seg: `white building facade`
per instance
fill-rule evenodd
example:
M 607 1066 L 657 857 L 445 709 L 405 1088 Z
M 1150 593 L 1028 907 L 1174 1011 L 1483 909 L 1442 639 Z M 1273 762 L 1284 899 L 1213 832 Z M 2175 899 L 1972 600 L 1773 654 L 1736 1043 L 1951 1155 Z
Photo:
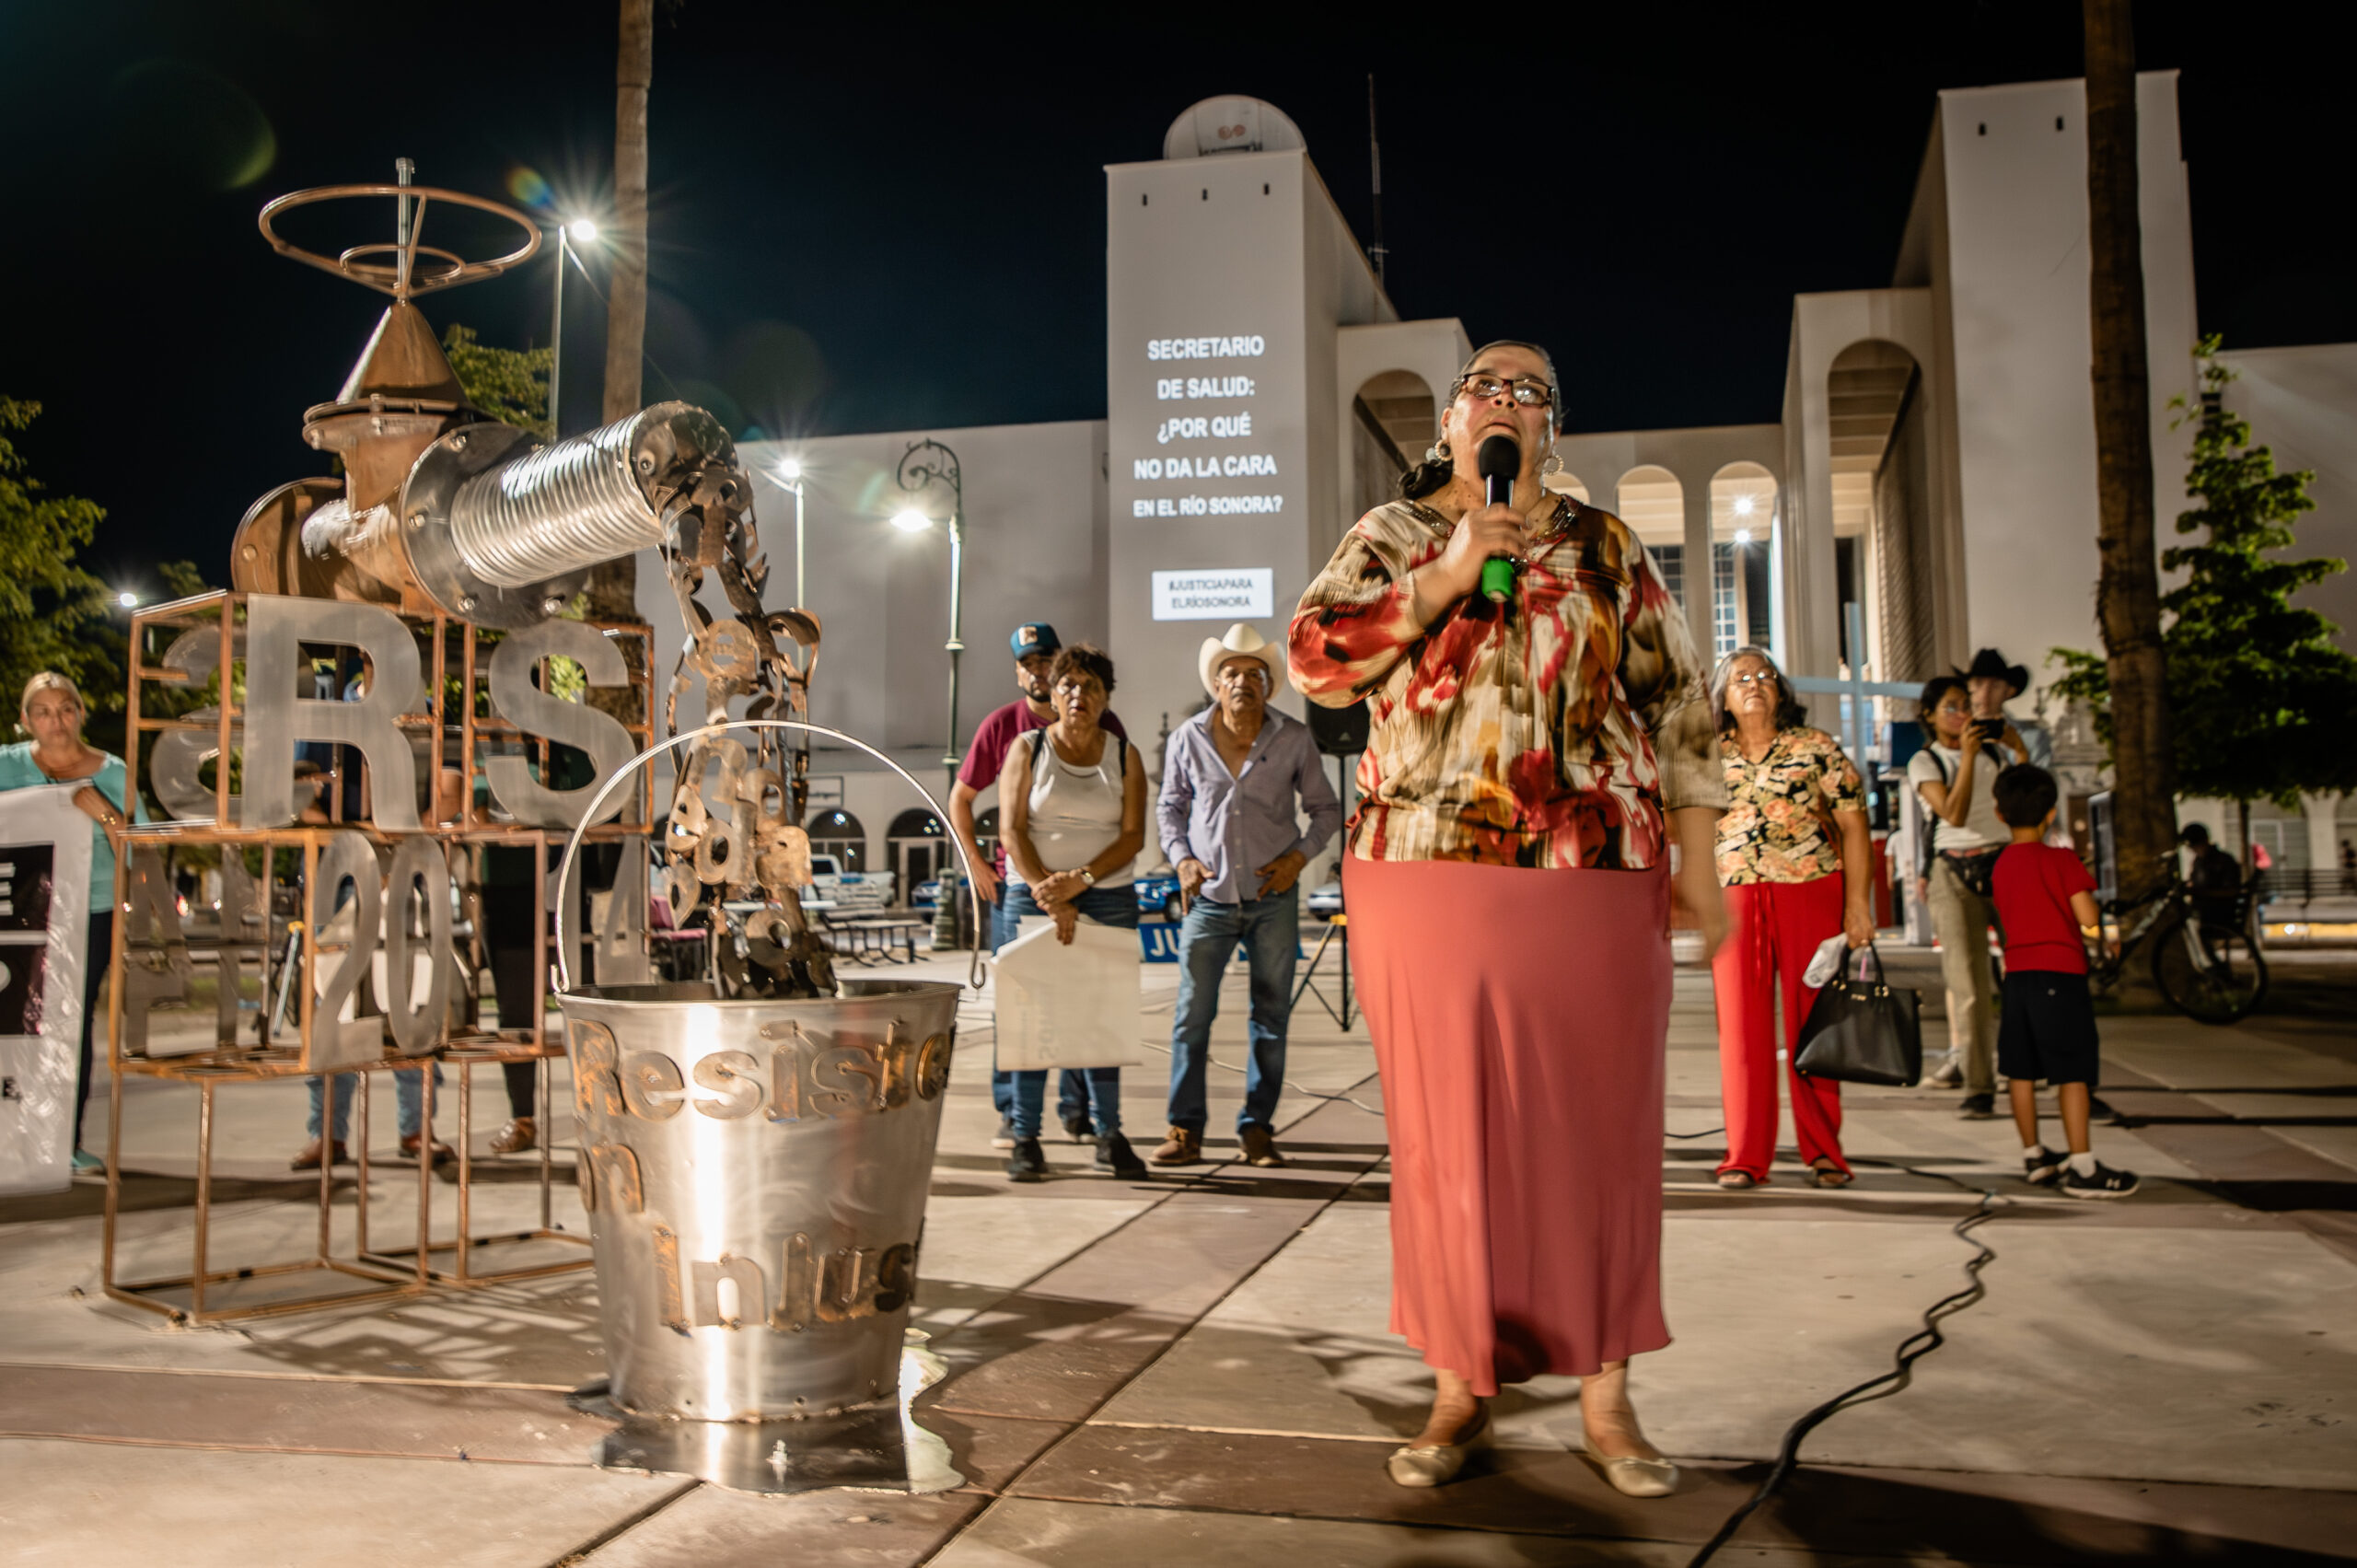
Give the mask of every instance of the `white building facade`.
M 1434 438 L 1436 405 L 1472 345 L 1457 319 L 1400 321 L 1290 122 L 1271 105 L 1206 99 L 1174 123 L 1161 159 L 1107 168 L 1107 420 L 749 443 L 775 604 L 792 600 L 795 496 L 775 478 L 789 458 L 801 464 L 809 605 L 826 623 L 815 717 L 868 740 L 946 792 L 948 581 L 945 530 L 904 534 L 887 520 L 911 505 L 946 520 L 946 487 L 911 497 L 893 479 L 909 444 L 932 437 L 958 455 L 966 515 L 958 744 L 1013 691 L 1008 632 L 1029 620 L 1107 646 L 1120 671 L 1113 705 L 1154 763 L 1155 737 L 1202 704 L 1195 651 L 1235 620 L 1274 636 L 1340 537 Z M 2068 80 L 1941 93 L 1890 287 L 1795 296 L 1783 404 L 1778 423 L 1678 430 L 1564 433 L 1558 486 L 1620 514 L 1656 554 L 1702 647 L 1768 644 L 1794 674 L 1917 682 L 1991 645 L 2034 672 L 2017 714 L 2035 716 L 2059 646 L 2098 648 L 2096 454 L 2092 407 L 2084 86 Z M 2196 318 L 2189 205 L 2172 72 L 2139 77 L 2140 177 L 2157 516 L 2165 544 L 2186 501 L 2174 400 L 2192 397 Z M 2317 509 L 2302 525 L 2301 553 L 2357 555 L 2357 344 L 2229 354 L 2242 377 L 2231 398 L 2285 466 L 2316 469 Z M 812 768 L 869 870 L 903 868 L 923 803 L 858 753 L 822 748 Z M 2316 801 L 2302 820 L 2259 814 L 2261 836 L 2287 865 L 2326 864 L 2353 830 L 2341 802 Z M 2343 575 L 2312 599 L 2345 630 L 2357 626 L 2357 581 Z M 2084 788 L 2096 754 L 2052 712 L 2062 762 Z M 672 622 L 651 557 L 639 579 L 650 621 Z M 1848 606 L 1858 608 L 1863 645 L 1850 643 Z

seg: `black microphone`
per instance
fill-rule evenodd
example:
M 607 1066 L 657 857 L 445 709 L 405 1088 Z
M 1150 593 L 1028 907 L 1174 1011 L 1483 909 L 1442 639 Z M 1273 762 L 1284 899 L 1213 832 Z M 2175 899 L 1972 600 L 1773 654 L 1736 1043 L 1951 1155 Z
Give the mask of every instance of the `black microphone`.
M 1509 436 L 1500 434 L 1485 439 L 1479 447 L 1477 457 L 1478 472 L 1485 483 L 1487 505 L 1510 505 L 1514 482 L 1523 464 L 1519 445 Z M 1480 581 L 1481 590 L 1489 599 L 1501 604 L 1510 598 L 1517 564 L 1511 558 L 1494 555 L 1484 562 Z

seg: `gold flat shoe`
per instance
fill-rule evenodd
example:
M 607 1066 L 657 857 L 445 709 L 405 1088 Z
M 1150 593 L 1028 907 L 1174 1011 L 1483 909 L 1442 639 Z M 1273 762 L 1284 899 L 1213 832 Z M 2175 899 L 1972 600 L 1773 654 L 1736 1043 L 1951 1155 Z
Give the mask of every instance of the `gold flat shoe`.
M 1457 1478 L 1472 1451 L 1492 1446 L 1492 1424 L 1485 1420 L 1481 1427 L 1460 1443 L 1430 1446 L 1407 1446 L 1395 1450 L 1387 1459 L 1387 1472 L 1395 1484 L 1413 1488 L 1430 1488 L 1443 1485 Z
M 1650 1459 L 1635 1456 L 1606 1457 L 1589 1450 L 1587 1456 L 1615 1490 L 1630 1497 L 1649 1498 L 1668 1495 L 1676 1490 L 1679 1473 L 1675 1463 L 1667 1459 Z

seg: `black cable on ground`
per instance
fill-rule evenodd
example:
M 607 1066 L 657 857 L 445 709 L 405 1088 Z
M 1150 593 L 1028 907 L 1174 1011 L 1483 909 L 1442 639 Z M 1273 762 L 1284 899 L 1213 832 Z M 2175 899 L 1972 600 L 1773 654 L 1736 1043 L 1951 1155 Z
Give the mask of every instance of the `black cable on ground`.
M 1910 1382 L 1912 1364 L 1945 1342 L 1938 1322 L 1979 1302 L 1987 1294 L 1980 1272 L 1997 1256 L 1993 1249 L 1969 1233 L 1994 1216 L 1997 1193 L 1992 1190 L 1982 1191 L 1980 1206 L 1953 1227 L 1955 1236 L 1976 1246 L 1978 1255 L 1964 1264 L 1968 1285 L 1934 1304 L 1922 1314 L 1923 1327 L 1899 1342 L 1892 1370 L 1849 1388 L 1805 1413 L 1785 1431 L 1774 1465 L 1752 1495 L 1730 1516 L 1689 1562 L 1688 1568 L 1701 1568 L 1775 1492 L 1797 1466 L 1797 1449 L 1804 1437 L 1818 1424 L 1851 1405 L 1898 1393 Z

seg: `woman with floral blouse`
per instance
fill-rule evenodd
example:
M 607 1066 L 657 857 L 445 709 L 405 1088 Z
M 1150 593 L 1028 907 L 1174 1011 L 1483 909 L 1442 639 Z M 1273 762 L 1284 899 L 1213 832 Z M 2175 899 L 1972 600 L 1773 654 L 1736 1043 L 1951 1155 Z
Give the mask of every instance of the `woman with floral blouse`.
M 1424 1431 L 1387 1463 L 1395 1482 L 1426 1487 L 1450 1481 L 1488 1432 L 1486 1400 L 1504 1383 L 1551 1373 L 1579 1375 L 1586 1449 L 1613 1486 L 1637 1497 L 1670 1492 L 1677 1470 L 1643 1435 L 1626 1389 L 1628 1357 L 1668 1343 L 1659 1289 L 1664 1050 L 1672 977 L 1666 939 L 1671 837 L 1679 844 L 1680 892 L 1714 939 L 1724 922 L 1708 846 L 1725 794 L 1712 718 L 1685 621 L 1643 547 L 1620 519 L 1543 488 L 1561 407 L 1552 362 L 1534 344 L 1501 342 L 1478 352 L 1452 386 L 1430 459 L 1402 477 L 1403 497 L 1362 517 L 1305 595 L 1290 628 L 1291 672 L 1310 700 L 1339 707 L 1364 698 L 1372 720 L 1343 875 L 1362 992 L 1382 1076 L 1392 1163 L 1393 1325 L 1435 1370 L 1437 1395 Z M 1523 457 L 1510 503 L 1488 505 L 1472 459 L 1482 442 L 1503 434 Z M 1503 603 L 1479 591 L 1483 561 L 1499 555 L 1518 564 Z
M 1790 1068 L 1816 991 L 1802 979 L 1812 955 L 1827 939 L 1843 934 L 1853 949 L 1872 940 L 1872 854 L 1860 776 L 1832 737 L 1804 723 L 1805 711 L 1767 651 L 1747 645 L 1723 659 L 1711 684 L 1730 808 L 1719 822 L 1715 860 L 1731 926 L 1713 965 L 1728 1153 L 1716 1176 L 1720 1186 L 1736 1191 L 1767 1183 L 1777 1128 L 1775 992 L 1781 979 L 1791 1102 L 1799 1152 L 1816 1186 L 1840 1187 L 1852 1179 L 1840 1147 L 1839 1083 L 1803 1075 Z

